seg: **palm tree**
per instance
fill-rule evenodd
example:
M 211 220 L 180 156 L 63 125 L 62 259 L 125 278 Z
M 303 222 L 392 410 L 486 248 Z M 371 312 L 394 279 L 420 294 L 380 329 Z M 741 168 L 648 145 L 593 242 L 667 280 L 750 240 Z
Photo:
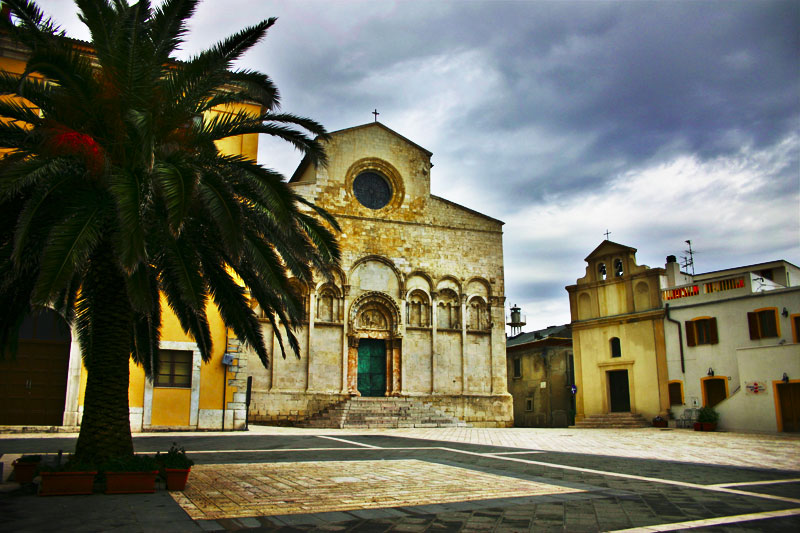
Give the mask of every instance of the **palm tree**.
M 75 453 L 81 459 L 97 460 L 133 452 L 128 413 L 129 356 L 152 378 L 157 369 L 163 295 L 185 331 L 193 336 L 206 362 L 213 350 L 205 306 L 213 301 L 227 326 L 268 365 L 268 353 L 248 297 L 256 301 L 276 330 L 282 326 L 288 346 L 297 354 L 298 346 L 292 330 L 301 317 L 300 302 L 288 283 L 291 276 L 308 283 L 314 270 L 325 272 L 340 259 L 334 233 L 339 230 L 334 218 L 292 192 L 281 175 L 241 156 L 221 154 L 214 143 L 228 137 L 253 133 L 277 136 L 323 164 L 325 129 L 313 120 L 278 112 L 278 91 L 265 73 L 233 69 L 232 63 L 265 36 L 275 19 L 264 20 L 231 36 L 183 63 L 171 57 L 182 41 L 198 0 L 166 0 L 156 9 L 146 0 L 130 5 L 124 0 L 76 0 L 81 19 L 91 32 L 90 44 L 71 40 L 30 0 L 5 1 L 12 17 L 5 17 L 0 28 L 31 51 L 23 75 L 0 74 L 0 94 L 25 98 L 0 98 L 0 151 L 6 151 L 0 165 L 0 346 L 14 350 L 22 318 L 36 308 L 51 307 L 76 327 L 87 377 L 82 425 Z

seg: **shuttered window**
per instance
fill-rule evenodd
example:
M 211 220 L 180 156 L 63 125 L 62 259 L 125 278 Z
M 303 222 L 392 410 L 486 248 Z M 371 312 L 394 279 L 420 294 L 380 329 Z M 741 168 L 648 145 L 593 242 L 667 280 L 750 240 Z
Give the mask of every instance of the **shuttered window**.
M 687 346 L 694 346 L 708 344 L 715 344 L 719 343 L 718 336 L 717 322 L 715 317 L 702 317 L 685 322 L 687 341 Z
M 762 309 L 747 313 L 747 315 L 750 338 L 754 340 L 765 338 L 779 337 L 779 333 L 776 308 L 769 308 L 767 309 Z

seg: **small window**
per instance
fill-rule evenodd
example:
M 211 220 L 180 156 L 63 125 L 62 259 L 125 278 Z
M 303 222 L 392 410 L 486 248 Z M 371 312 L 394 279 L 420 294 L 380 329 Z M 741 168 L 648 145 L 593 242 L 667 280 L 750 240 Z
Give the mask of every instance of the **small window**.
M 516 378 L 521 378 L 522 376 L 521 359 L 517 357 L 513 359 L 513 377 Z
M 155 386 L 160 387 L 168 387 L 191 388 L 192 360 L 192 351 L 166 350 L 160 350 L 159 357 L 158 371 L 155 382 Z
M 533 399 L 532 397 L 528 397 L 525 401 L 525 412 L 529 412 L 533 411 Z
M 621 347 L 620 340 L 617 336 L 610 339 L 611 357 L 621 357 Z
M 668 384 L 668 388 L 670 405 L 683 405 L 683 398 L 682 383 L 679 381 L 673 381 Z
M 778 327 L 777 316 L 777 308 L 769 308 L 767 309 L 762 309 L 747 313 L 750 338 L 754 340 L 758 339 L 778 337 L 780 335 Z
M 605 280 L 607 276 L 607 272 L 605 263 L 600 263 L 598 266 L 598 271 L 599 279 L 601 280 Z
M 718 334 L 716 317 L 701 317 L 685 322 L 687 341 L 687 346 L 694 346 L 706 344 L 718 344 Z
M 800 314 L 791 316 L 791 320 L 793 332 L 793 343 L 800 343 Z

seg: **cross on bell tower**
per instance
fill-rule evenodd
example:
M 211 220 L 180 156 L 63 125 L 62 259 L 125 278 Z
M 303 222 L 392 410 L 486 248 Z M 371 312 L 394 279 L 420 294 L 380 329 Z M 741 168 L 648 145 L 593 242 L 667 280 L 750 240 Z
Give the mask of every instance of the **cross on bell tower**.
M 380 113 L 376 111 L 378 110 L 377 109 L 373 109 L 375 110 L 371 113 L 375 116 L 374 121 L 377 122 L 377 118 Z

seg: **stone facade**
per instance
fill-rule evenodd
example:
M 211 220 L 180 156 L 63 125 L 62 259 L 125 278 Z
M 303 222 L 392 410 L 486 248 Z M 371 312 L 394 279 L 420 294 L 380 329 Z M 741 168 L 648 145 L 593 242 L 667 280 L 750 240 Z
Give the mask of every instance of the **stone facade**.
M 508 389 L 513 398 L 514 408 L 514 422 L 516 427 L 566 427 L 574 423 L 573 361 L 571 330 L 568 324 L 520 334 L 507 339 Z
M 511 399 L 506 386 L 502 222 L 430 194 L 431 153 L 381 124 L 373 123 L 332 133 L 326 147 L 330 164 L 322 168 L 303 160 L 290 182 L 297 193 L 334 214 L 341 226 L 342 268 L 329 280 L 320 277 L 313 287 L 299 287 L 304 296 L 306 320 L 296 333 L 301 344 L 300 357 L 281 358 L 277 341 L 271 343 L 273 365 L 268 369 L 252 364 L 247 368 L 253 380 L 250 421 L 274 422 L 302 420 L 327 406 L 352 396 L 413 396 L 430 403 L 445 412 L 477 426 L 510 426 L 513 420 Z M 264 322 L 266 338 L 273 337 L 272 327 Z M 372 367 L 366 368 L 369 349 L 372 354 Z

